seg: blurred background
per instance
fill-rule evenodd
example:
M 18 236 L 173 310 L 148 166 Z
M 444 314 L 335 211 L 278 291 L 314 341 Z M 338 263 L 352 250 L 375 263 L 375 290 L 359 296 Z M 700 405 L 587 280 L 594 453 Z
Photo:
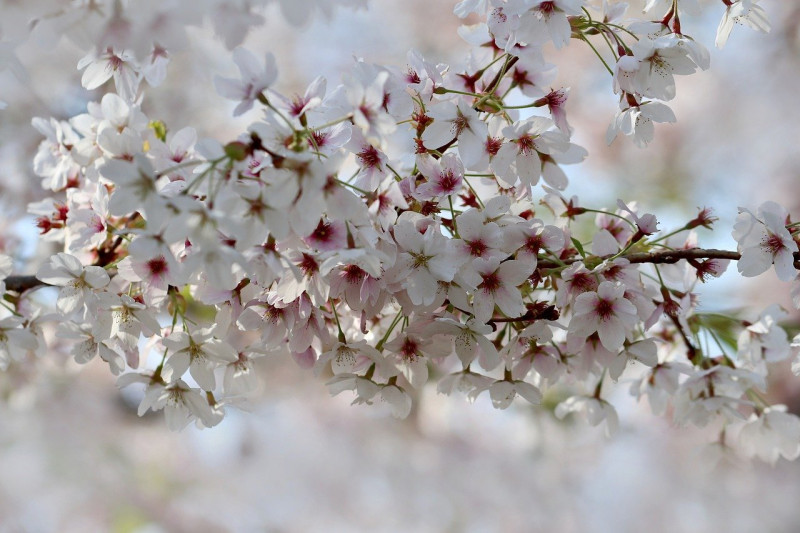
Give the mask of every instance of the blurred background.
M 549 411 L 516 404 L 506 411 L 495 411 L 486 396 L 473 403 L 437 395 L 434 384 L 423 390 L 409 419 L 397 422 L 380 409 L 351 408 L 347 394 L 331 399 L 322 383 L 290 362 L 267 358 L 261 361 L 262 388 L 245 413 L 232 408 L 218 428 L 169 433 L 161 414 L 136 417 L 137 396 L 117 389 L 105 366 L 96 360 L 83 368 L 56 354 L 0 377 L 0 532 L 234 532 L 377 531 L 458 532 L 797 531 L 800 465 L 783 461 L 775 467 L 726 459 L 713 469 L 704 468 L 711 434 L 693 429 L 678 429 L 634 402 L 622 385 L 613 400 L 620 414 L 621 431 L 609 440 L 600 429 L 556 420 Z M 767 36 L 737 26 L 725 49 L 712 51 L 712 70 L 678 79 L 677 124 L 657 126 L 655 142 L 642 151 L 622 137 L 608 148 L 604 132 L 618 107 L 607 74 L 588 48 L 577 42 L 549 58 L 562 67 L 554 87 L 572 87 L 567 108 L 577 141 L 591 153 L 583 165 L 568 168 L 572 181 L 566 193 L 578 195 L 588 206 L 613 206 L 616 198 L 639 200 L 642 210 L 658 214 L 663 229 L 683 224 L 705 205 L 721 218 L 716 231 L 700 234 L 702 246 L 734 249 L 730 231 L 738 205 L 754 210 L 763 200 L 774 199 L 798 213 L 800 110 L 795 90 L 800 82 L 800 7 L 791 2 L 763 2 L 774 28 Z M 429 60 L 459 66 L 468 48 L 455 33 L 459 24 L 450 1 L 371 0 L 366 10 L 338 10 L 330 18 L 315 16 L 300 29 L 288 24 L 274 4 L 263 12 L 268 24 L 249 35 L 244 45 L 259 55 L 273 50 L 280 70 L 278 88 L 285 94 L 302 91 L 316 75 L 325 75 L 332 87 L 357 58 L 405 67 L 407 50 L 413 46 Z M 37 243 L 33 220 L 24 214 L 25 203 L 44 197 L 30 165 L 41 135 L 29 125 L 32 116 L 68 118 L 102 95 L 80 88 L 79 50 L 63 39 L 56 50 L 47 52 L 28 42 L 15 52 L 28 71 L 27 80 L 0 71 L 0 98 L 10 105 L 0 113 L 0 250 L 21 257 L 32 272 L 51 250 Z M 213 75 L 235 76 L 229 52 L 204 28 L 190 31 L 195 52 L 173 55 L 165 84 L 149 91 L 143 107 L 148 117 L 163 119 L 174 131 L 190 124 L 202 134 L 224 140 L 235 136 L 258 113 L 231 120 L 232 103 L 214 94 Z M 786 288 L 770 274 L 756 280 L 742 280 L 732 271 L 701 294 L 705 311 L 752 305 L 757 311 L 775 300 L 789 306 Z M 724 5 L 715 1 L 701 19 L 683 21 L 683 30 L 711 48 Z M 6 40 L 13 37 L 19 1 L 0 0 L 0 27 Z M 790 376 L 773 384 L 773 399 L 788 404 L 798 395 L 796 379 Z

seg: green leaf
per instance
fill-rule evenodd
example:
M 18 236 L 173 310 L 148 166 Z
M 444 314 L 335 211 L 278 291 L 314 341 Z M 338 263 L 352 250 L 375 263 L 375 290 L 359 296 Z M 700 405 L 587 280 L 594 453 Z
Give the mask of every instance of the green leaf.
M 586 255 L 582 245 L 579 240 L 575 239 L 577 238 L 572 237 L 571 240 L 573 244 L 583 259 L 587 256 Z

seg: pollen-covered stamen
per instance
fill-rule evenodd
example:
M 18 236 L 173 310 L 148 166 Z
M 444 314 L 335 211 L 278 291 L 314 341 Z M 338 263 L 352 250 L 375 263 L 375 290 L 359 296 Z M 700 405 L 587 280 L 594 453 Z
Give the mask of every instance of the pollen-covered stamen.
M 545 97 L 548 107 L 559 107 L 565 104 L 568 98 L 567 92 L 563 88 L 558 90 L 554 90 L 547 94 Z
M 725 271 L 725 266 L 718 259 L 709 259 L 704 261 L 690 261 L 690 263 L 696 270 L 696 274 L 698 279 L 703 282 L 706 282 L 709 277 L 718 277 Z
M 416 360 L 419 356 L 419 348 L 418 343 L 411 338 L 407 337 L 404 342 L 400 350 L 400 353 L 405 361 L 412 362 Z
M 263 202 L 263 201 L 260 197 L 252 200 L 248 200 L 249 207 L 248 210 L 248 215 L 259 216 L 268 208 Z
M 769 253 L 774 257 L 784 249 L 788 249 L 781 238 L 781 237 L 775 234 L 768 232 L 767 236 L 763 238 L 760 246 L 765 252 Z
M 457 109 L 457 114 L 456 118 L 451 121 L 453 125 L 452 130 L 455 136 L 458 137 L 465 129 L 470 131 L 469 120 L 466 116 L 464 116 L 460 109 Z
M 454 176 L 453 171 L 448 170 L 443 173 L 439 182 L 441 189 L 445 192 L 453 192 L 460 185 L 461 181 L 458 177 Z
M 512 81 L 514 85 L 521 88 L 529 85 L 533 85 L 529 78 L 529 74 L 527 70 L 523 70 L 519 68 L 515 68 L 512 73 Z
M 622 266 L 618 265 L 612 265 L 603 272 L 603 276 L 610 281 L 616 281 L 620 279 L 624 274 L 625 270 Z
M 499 289 L 502 285 L 500 278 L 496 271 L 487 275 L 482 276 L 483 280 L 478 287 L 478 289 L 489 293 L 493 293 Z
M 535 235 L 531 235 L 527 237 L 523 246 L 525 250 L 532 254 L 537 254 L 544 246 L 543 240 L 541 235 L 537 234 Z
M 298 265 L 301 270 L 303 270 L 304 274 L 309 277 L 313 276 L 317 272 L 319 271 L 319 265 L 316 260 L 312 255 L 303 252 L 301 261 Z
M 469 249 L 470 256 L 478 257 L 482 257 L 487 250 L 488 246 L 480 240 L 474 241 L 467 241 L 466 243 Z
M 485 148 L 488 154 L 489 153 L 491 157 L 497 154 L 502 145 L 502 138 L 487 137 L 485 144 Z
M 312 240 L 320 242 L 325 242 L 331 239 L 333 232 L 331 224 L 320 220 L 317 227 L 312 233 L 310 237 Z
M 405 79 L 407 83 L 412 84 L 419 84 L 421 80 L 417 72 L 410 67 L 409 67 L 406 73 Z
M 594 311 L 601 321 L 605 321 L 609 319 L 614 316 L 614 304 L 612 301 L 600 298 L 599 298 L 595 306 Z
M 298 95 L 294 95 L 288 109 L 290 114 L 295 117 L 299 116 L 302 112 L 308 101 L 302 97 Z
M 267 304 L 266 311 L 264 316 L 264 320 L 273 324 L 277 324 L 279 320 L 284 319 L 285 309 L 281 308 Z
M 543 2 L 538 6 L 538 10 L 547 16 L 551 14 L 555 11 L 555 2 L 549 0 Z
M 413 252 L 409 252 L 409 254 L 413 259 L 411 267 L 416 269 L 423 267 L 427 267 L 428 262 L 433 256 L 427 256 L 421 253 L 417 254 Z
M 579 292 L 583 292 L 594 289 L 595 284 L 595 280 L 590 274 L 586 273 L 579 273 L 581 272 L 575 274 L 571 281 L 571 283 L 573 290 L 577 290 Z
M 116 71 L 123 65 L 124 61 L 121 57 L 113 53 L 111 48 L 106 50 L 109 55 L 107 68 L 111 69 L 112 71 Z
M 348 265 L 343 268 L 343 277 L 347 283 L 352 284 L 356 284 L 361 282 L 367 275 L 365 271 L 359 267 L 355 265 Z
M 380 168 L 380 155 L 378 151 L 375 147 L 370 145 L 365 147 L 362 151 L 357 153 L 356 156 L 358 160 L 363 167 L 370 168 Z
M 528 155 L 536 151 L 534 142 L 534 138 L 527 134 L 524 134 L 516 141 L 519 147 L 519 153 L 526 155 Z
M 324 147 L 328 142 L 330 136 L 328 132 L 313 130 L 308 140 L 309 145 L 314 149 L 318 149 Z
M 152 277 L 160 277 L 168 271 L 168 264 L 163 256 L 159 256 L 150 260 L 146 262 L 146 267 Z

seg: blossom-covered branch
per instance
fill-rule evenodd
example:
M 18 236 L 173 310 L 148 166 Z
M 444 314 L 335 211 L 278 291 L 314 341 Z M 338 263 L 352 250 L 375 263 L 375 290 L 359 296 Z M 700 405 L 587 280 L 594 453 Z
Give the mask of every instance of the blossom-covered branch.
M 44 137 L 33 165 L 50 197 L 29 207 L 43 236 L 64 247 L 38 268 L 36 277 L 11 276 L 12 257 L 0 257 L 0 369 L 24 364 L 46 348 L 43 326 L 53 327 L 78 363 L 101 359 L 124 387 L 136 383 L 145 390 L 138 412 L 163 410 L 170 428 L 214 426 L 258 384 L 254 362 L 261 357 L 284 357 L 324 378 L 332 395 L 350 391 L 356 404 L 386 404 L 393 415 L 405 418 L 413 407 L 414 392 L 434 381 L 440 394 L 463 393 L 471 401 L 487 392 L 495 408 L 506 409 L 517 396 L 535 405 L 557 396 L 556 417 L 579 412 L 611 433 L 619 422 L 608 391 L 625 374 L 635 398 L 647 397 L 654 413 L 670 410 L 679 424 L 718 425 L 724 437 L 739 432 L 744 453 L 773 460 L 800 456 L 800 442 L 785 442 L 800 429 L 800 420 L 762 399 L 771 364 L 792 357 L 794 349 L 779 323 L 786 314 L 774 306 L 755 316 L 715 318 L 698 307 L 697 284 L 722 275 L 731 259 L 745 277 L 772 270 L 785 282 L 797 278 L 798 226 L 783 208 L 769 201 L 753 212 L 742 208 L 733 229 L 738 251 L 703 249 L 697 231 L 717 222 L 707 208 L 672 231 L 659 231 L 657 218 L 635 202 L 619 200 L 614 210 L 592 210 L 563 195 L 569 183 L 565 166 L 583 162 L 588 151 L 574 143 L 566 112 L 570 89 L 552 87 L 558 72 L 546 42 L 560 50 L 574 41 L 598 59 L 620 106 L 606 133 L 609 143 L 621 133 L 643 147 L 654 140 L 654 123 L 677 120 L 667 103 L 677 97 L 675 77 L 709 67 L 709 52 L 684 32 L 684 2 L 647 2 L 655 21 L 623 21 L 624 5 L 571 0 L 506 2 L 464 0 L 455 6 L 459 17 L 477 14 L 483 22 L 460 30 L 472 48 L 463 64 L 448 66 L 409 51 L 404 68 L 356 62 L 337 87 L 318 77 L 299 95 L 279 92 L 276 57 L 236 48 L 243 33 L 224 8 L 210 14 L 239 71 L 238 78 L 215 78 L 217 93 L 235 102 L 234 116 L 258 107 L 260 114 L 235 140 L 200 139 L 191 125 L 175 130 L 143 110 L 142 102 L 166 74 L 170 48 L 191 21 L 161 12 L 157 23 L 117 2 L 108 19 L 86 29 L 98 45 L 78 62 L 84 88 L 96 89 L 113 80 L 115 89 L 69 120 L 35 118 L 33 124 Z M 731 16 L 765 31 L 760 8 L 745 1 L 727 3 L 717 43 L 727 40 Z M 59 288 L 55 302 L 42 302 L 25 292 L 41 283 Z M 70 28 L 73 7 L 34 24 Z M 145 22 L 118 33 L 122 14 Z

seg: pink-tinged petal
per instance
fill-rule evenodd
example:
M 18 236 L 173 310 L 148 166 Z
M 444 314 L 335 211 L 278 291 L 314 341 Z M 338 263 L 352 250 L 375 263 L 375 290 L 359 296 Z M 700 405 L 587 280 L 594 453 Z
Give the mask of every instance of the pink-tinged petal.
M 565 173 L 560 166 L 551 162 L 547 162 L 543 165 L 542 172 L 542 176 L 545 182 L 552 187 L 558 190 L 565 190 L 568 184 L 568 179 Z
M 82 86 L 88 90 L 92 90 L 96 89 L 108 81 L 113 76 L 113 70 L 107 61 L 101 60 L 97 60 L 90 63 L 87 67 L 82 76 L 81 81 Z
M 188 410 L 181 404 L 174 404 L 170 401 L 164 408 L 165 420 L 168 428 L 172 431 L 179 431 L 186 427 L 191 420 Z
M 224 98 L 234 100 L 240 100 L 246 97 L 246 94 L 244 88 L 239 80 L 238 80 L 216 76 L 214 79 L 214 85 L 218 94 Z
M 404 376 L 414 388 L 419 389 L 427 383 L 428 379 L 428 368 L 426 359 L 420 357 L 413 362 L 402 367 L 402 372 Z
M 112 123 L 116 127 L 123 125 L 127 122 L 130 112 L 130 107 L 124 100 L 114 93 L 109 93 L 104 95 L 101 101 L 101 109 L 104 117 Z
M 433 149 L 439 148 L 452 140 L 455 136 L 453 131 L 454 127 L 452 121 L 438 119 L 426 127 L 422 135 L 422 139 L 426 147 Z
M 413 223 L 407 222 L 402 222 L 393 227 L 395 241 L 405 250 L 408 250 L 417 253 L 421 251 L 423 247 L 423 237 L 416 228 Z
M 243 114 L 252 109 L 253 105 L 253 101 L 248 99 L 241 101 L 234 109 L 233 112 L 233 117 L 237 117 Z
M 212 391 L 216 385 L 213 366 L 204 361 L 196 360 L 190 366 L 190 373 L 192 377 L 203 390 Z
M 606 300 L 618 300 L 624 296 L 625 286 L 617 282 L 603 281 L 599 286 L 597 292 L 599 298 Z
M 69 283 L 60 290 L 58 299 L 56 305 L 59 310 L 65 314 L 69 314 L 81 307 L 84 302 L 84 294 L 82 288 L 77 287 L 75 283 Z
M 74 256 L 64 253 L 59 253 L 55 256 L 51 257 L 50 263 L 54 268 L 59 270 L 62 272 L 67 273 L 72 277 L 79 277 L 83 271 L 83 266 L 79 260 Z
M 238 354 L 230 344 L 221 341 L 217 339 L 213 339 L 203 344 L 203 351 L 207 353 L 214 360 L 218 362 L 234 362 L 238 360 Z
M 125 370 L 125 360 L 121 355 L 101 342 L 98 346 L 100 358 L 109 364 L 109 368 L 113 375 L 119 375 Z
M 522 381 L 515 381 L 514 386 L 517 394 L 518 394 L 532 404 L 537 405 L 541 403 L 542 395 L 538 388 L 529 383 Z
M 431 156 L 427 154 L 422 154 L 417 157 L 417 166 L 422 175 L 429 180 L 435 180 L 442 172 L 442 168 L 439 162 Z
M 96 266 L 87 266 L 84 270 L 83 278 L 88 285 L 93 288 L 101 288 L 106 286 L 110 281 L 110 277 L 104 268 Z
M 666 105 L 658 102 L 648 102 L 644 107 L 646 112 L 645 115 L 653 121 L 661 123 L 674 123 L 677 119 L 672 109 Z
M 519 260 L 512 260 L 501 263 L 497 272 L 500 277 L 506 285 L 512 286 L 516 287 L 523 284 L 530 276 L 532 274 L 535 267 L 532 263 Z
M 767 271 L 770 267 L 772 263 L 770 256 L 762 252 L 759 248 L 750 247 L 743 249 L 741 258 L 737 263 L 737 268 L 740 274 L 746 277 L 752 277 L 757 276 Z
M 164 377 L 172 382 L 178 379 L 187 371 L 191 362 L 190 354 L 186 351 L 182 351 L 171 354 L 163 367 L 168 374 Z
M 481 323 L 486 323 L 492 316 L 494 308 L 494 299 L 491 295 L 481 291 L 475 293 L 473 301 L 473 312 L 477 321 Z
M 602 345 L 608 350 L 612 352 L 617 352 L 623 345 L 626 335 L 625 329 L 621 321 L 613 317 L 612 319 L 604 321 L 599 325 L 597 331 Z
M 506 409 L 511 403 L 516 395 L 515 388 L 511 382 L 505 381 L 497 381 L 489 387 L 489 391 L 493 406 L 498 409 Z
M 475 359 L 478 346 L 476 337 L 467 330 L 464 330 L 454 338 L 455 352 L 465 368 Z
M 440 254 L 428 260 L 428 268 L 429 270 L 437 280 L 448 282 L 452 281 L 465 259 L 457 258 L 451 254 Z
M 409 415 L 412 405 L 412 399 L 402 390 L 396 386 L 386 386 L 381 389 L 381 395 L 384 400 L 390 404 L 392 414 L 395 418 L 404 419 Z
M 516 167 L 521 182 L 526 185 L 535 185 L 538 181 L 542 169 L 541 165 L 541 161 L 538 155 L 534 150 L 529 152 L 518 155 L 516 159 L 517 164 Z
M 487 136 L 488 131 L 484 122 L 478 123 L 483 126 L 484 131 L 481 136 L 471 131 L 465 131 L 459 136 L 458 145 L 458 152 L 463 164 L 467 168 L 471 168 L 478 163 L 481 159 L 484 148 L 483 143 Z
M 499 353 L 493 343 L 489 339 L 482 335 L 477 338 L 478 345 L 480 346 L 482 352 L 479 358 L 479 363 L 481 367 L 488 371 L 495 369 L 501 362 Z
M 240 47 L 235 49 L 233 52 L 233 60 L 239 69 L 243 79 L 248 80 L 256 78 L 261 70 L 260 62 L 257 56 L 248 50 Z
M 777 254 L 774 259 L 775 271 L 781 281 L 790 281 L 794 280 L 797 274 L 797 271 L 794 266 L 794 258 L 792 252 L 788 250 L 783 250 Z
M 430 305 L 435 299 L 438 288 L 438 281 L 426 271 L 420 270 L 407 277 L 405 287 L 409 297 L 415 305 Z
M 300 352 L 292 352 L 292 358 L 297 365 L 301 368 L 312 368 L 317 361 L 317 352 L 312 348 L 310 347 L 304 351 Z
M 115 86 L 117 93 L 123 98 L 129 101 L 135 100 L 139 81 L 138 73 L 133 69 L 124 64 L 116 72 L 114 76 Z
M 98 346 L 94 339 L 91 337 L 75 345 L 72 350 L 72 354 L 77 364 L 85 364 L 92 360 L 97 353 Z
M 653 339 L 645 339 L 645 340 L 631 344 L 627 350 L 637 360 L 643 364 L 650 367 L 655 367 L 658 363 L 657 345 Z
M 510 318 L 518 317 L 522 315 L 526 312 L 526 308 L 519 291 L 515 288 L 504 287 L 494 293 L 494 297 L 495 303 L 506 316 Z
M 597 293 L 591 292 L 586 292 L 577 296 L 573 305 L 573 311 L 575 315 L 583 315 L 592 313 L 596 306 L 600 298 L 598 297 Z
M 504 171 L 514 162 L 518 151 L 516 145 L 509 143 L 504 143 L 500 148 L 492 160 L 492 167 L 497 171 Z
M 161 341 L 163 345 L 173 351 L 178 351 L 185 348 L 189 347 L 189 336 L 187 332 L 181 331 L 176 331 L 171 334 L 165 338 Z
M 605 257 L 613 255 L 619 252 L 619 244 L 617 241 L 609 231 L 605 229 L 602 229 L 597 232 L 593 238 L 592 245 L 592 253 L 600 257 Z
M 169 141 L 169 149 L 175 154 L 185 154 L 192 148 L 193 148 L 197 141 L 197 133 L 195 129 L 191 127 L 185 127 L 175 133 Z

